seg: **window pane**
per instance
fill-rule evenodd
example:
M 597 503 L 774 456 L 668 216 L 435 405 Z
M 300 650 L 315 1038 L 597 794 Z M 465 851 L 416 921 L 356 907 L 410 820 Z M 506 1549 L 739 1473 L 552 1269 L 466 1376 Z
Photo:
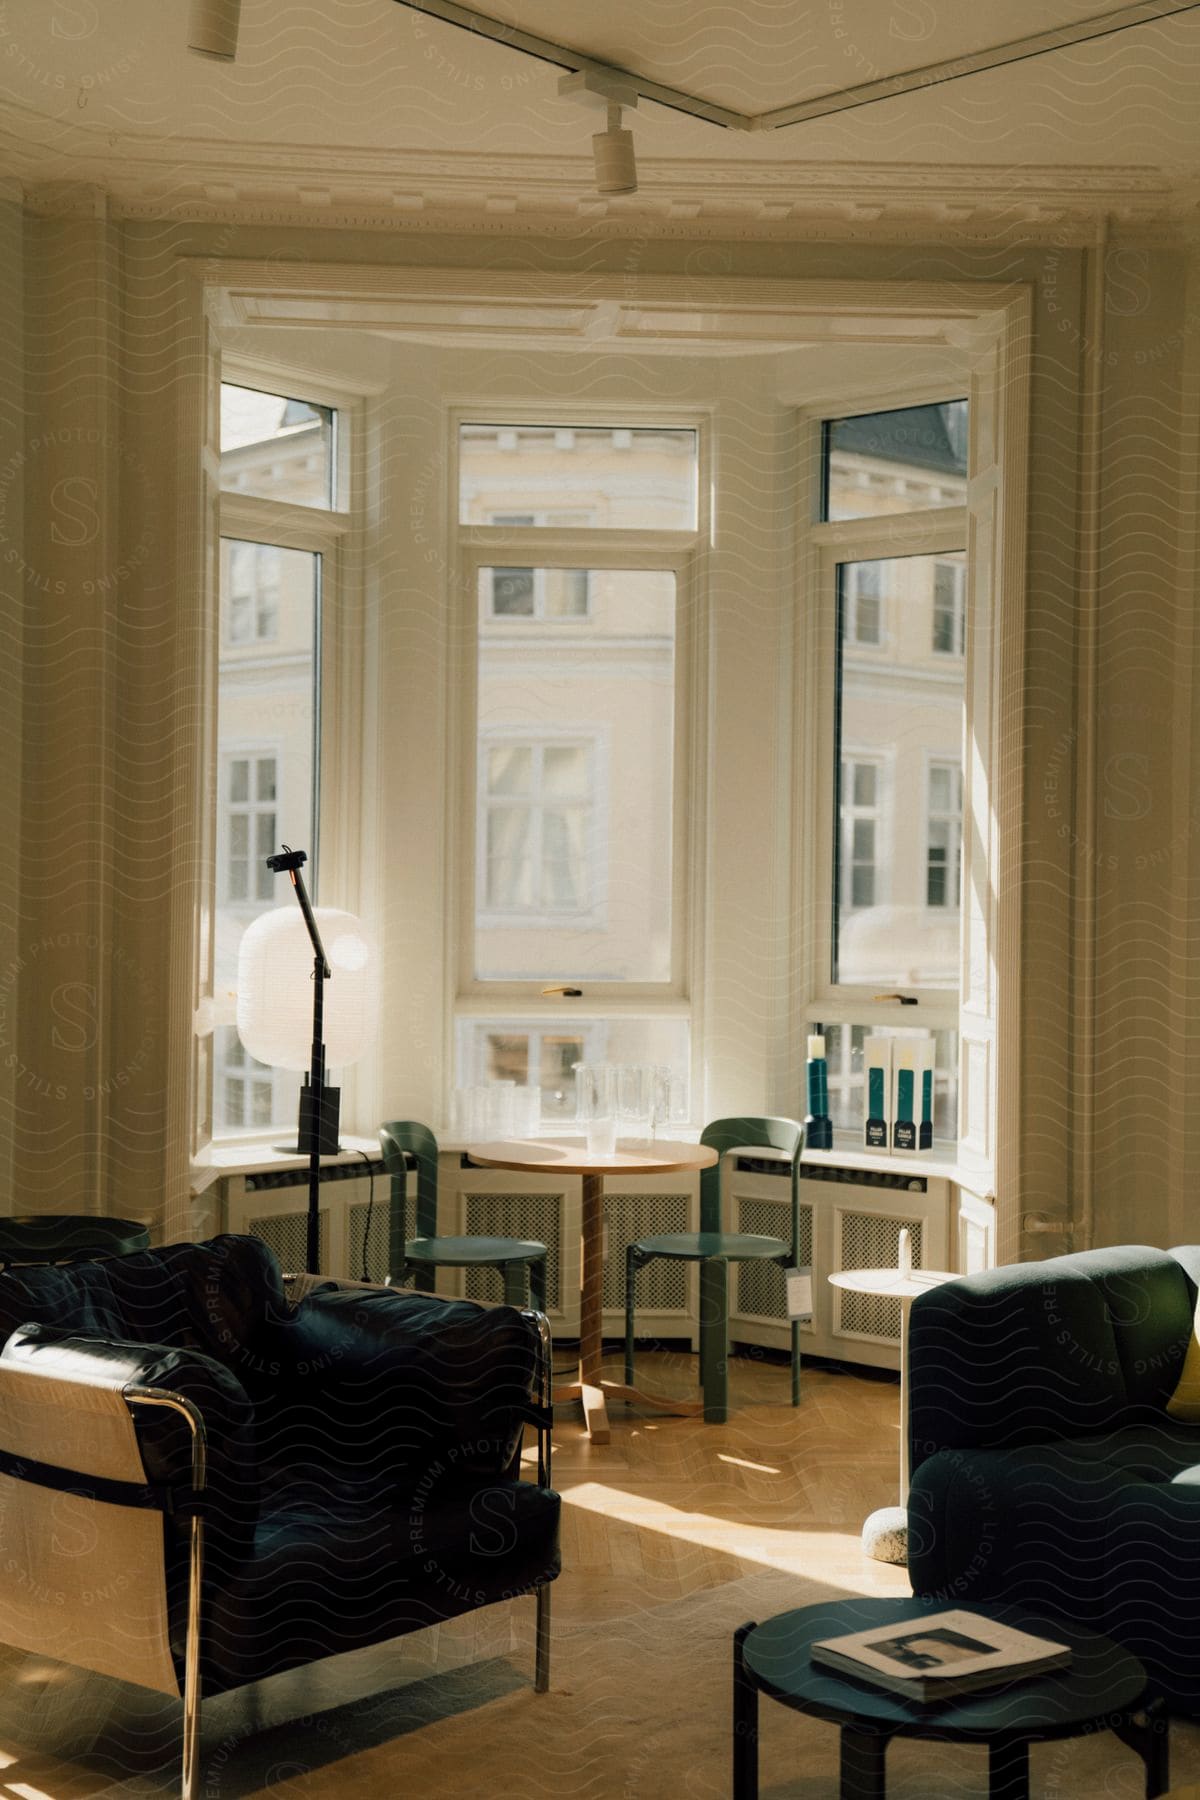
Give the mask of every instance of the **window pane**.
M 609 428 L 469 423 L 459 428 L 460 523 L 530 523 L 539 527 L 587 526 L 601 528 L 695 529 L 697 517 L 697 433 L 691 429 Z
M 529 568 L 496 568 L 491 571 L 491 611 L 500 616 L 534 616 L 534 571 Z
M 306 506 L 328 508 L 334 504 L 333 410 L 297 399 L 223 383 L 221 389 L 221 489 Z
M 540 1086 L 542 1121 L 563 1121 L 568 1134 L 576 1118 L 575 1064 L 580 1061 L 654 1064 L 669 1069 L 673 1078 L 674 1118 L 682 1124 L 689 1116 L 688 1084 L 690 1053 L 690 1031 L 687 1019 L 638 1017 L 573 1019 L 567 1027 L 543 1017 L 458 1019 L 455 1086 L 463 1087 L 500 1080 L 513 1080 L 522 1086 L 533 1080 Z
M 829 1112 L 836 1130 L 852 1131 L 861 1142 L 864 1126 L 863 1081 L 863 1045 L 868 1036 L 899 1037 L 924 1037 L 930 1034 L 919 1030 L 840 1023 L 829 1025 L 814 1024 L 808 1029 L 825 1033 L 828 1068 Z M 939 1030 L 932 1033 L 935 1044 L 934 1097 L 934 1140 L 954 1140 L 957 1135 L 957 1078 L 958 1038 L 955 1031 Z
M 876 560 L 881 586 L 888 595 L 890 625 L 886 646 L 867 655 L 858 653 L 843 606 L 837 732 L 843 751 L 835 856 L 833 979 L 838 982 L 884 988 L 955 988 L 958 979 L 959 923 L 957 848 L 961 831 L 961 771 L 964 685 L 961 663 L 948 663 L 934 651 L 931 631 L 937 566 L 945 557 L 915 556 Z M 844 596 L 854 591 L 865 563 L 842 566 L 840 590 Z
M 226 638 L 220 664 L 218 695 L 218 752 L 222 766 L 221 811 L 218 821 L 214 991 L 218 1025 L 214 1131 L 217 1135 L 238 1129 L 279 1127 L 290 1134 L 295 1129 L 300 1075 L 260 1072 L 256 1088 L 250 1087 L 248 1071 L 239 1076 L 239 1100 L 231 1103 L 235 1051 L 219 1047 L 237 1043 L 234 1027 L 238 947 L 247 924 L 272 905 L 292 903 L 289 883 L 266 868 L 265 857 L 284 841 L 313 853 L 315 816 L 313 745 L 320 557 L 307 551 L 222 540 L 223 607 L 227 604 L 229 572 L 237 566 L 270 573 L 273 584 L 276 628 L 270 641 L 249 641 L 234 648 Z M 277 1116 L 262 1118 L 263 1109 L 274 1106 Z M 312 864 L 304 871 L 312 886 Z
M 479 791 L 476 826 L 477 865 L 475 975 L 482 979 L 578 979 L 667 981 L 671 973 L 671 924 L 675 607 L 674 578 L 669 572 L 592 571 L 589 615 L 572 629 L 567 651 L 541 633 L 525 638 L 519 662 L 512 659 L 512 628 L 481 609 L 478 666 Z
M 967 401 L 961 400 L 939 404 L 904 408 L 825 422 L 822 518 L 829 520 L 878 516 L 958 506 L 965 504 L 967 459 Z

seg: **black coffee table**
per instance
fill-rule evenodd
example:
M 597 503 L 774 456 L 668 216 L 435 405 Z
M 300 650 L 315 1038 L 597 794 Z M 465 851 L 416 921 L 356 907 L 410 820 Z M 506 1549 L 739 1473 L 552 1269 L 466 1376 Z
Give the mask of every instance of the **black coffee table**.
M 1141 1757 L 1145 1766 L 1147 1800 L 1165 1794 L 1168 1787 L 1168 1723 L 1161 1701 L 1148 1690 L 1147 1675 L 1138 1660 L 1109 1639 L 1054 1618 L 999 1604 L 968 1608 L 986 1617 L 1071 1645 L 1071 1666 L 1002 1687 L 926 1706 L 812 1663 L 809 1650 L 815 1641 L 876 1627 L 892 1626 L 949 1610 L 945 1601 L 859 1599 L 805 1607 L 737 1630 L 734 1641 L 733 1800 L 758 1800 L 758 1695 L 760 1691 L 794 1709 L 841 1726 L 840 1800 L 885 1800 L 885 1750 L 894 1737 L 936 1738 L 988 1746 L 990 1800 L 1029 1800 L 1028 1745 L 1108 1729 Z

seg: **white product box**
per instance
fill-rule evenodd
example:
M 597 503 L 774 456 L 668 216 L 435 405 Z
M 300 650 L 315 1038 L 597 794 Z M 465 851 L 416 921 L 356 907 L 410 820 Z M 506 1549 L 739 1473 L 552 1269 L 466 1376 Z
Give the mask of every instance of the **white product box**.
M 935 1046 L 932 1038 L 916 1039 L 892 1039 L 892 1148 L 903 1152 L 931 1149 L 933 1140 L 932 1121 Z
M 890 1120 L 892 1116 L 892 1038 L 870 1037 L 864 1041 L 864 1143 L 867 1148 L 886 1150 L 890 1147 Z

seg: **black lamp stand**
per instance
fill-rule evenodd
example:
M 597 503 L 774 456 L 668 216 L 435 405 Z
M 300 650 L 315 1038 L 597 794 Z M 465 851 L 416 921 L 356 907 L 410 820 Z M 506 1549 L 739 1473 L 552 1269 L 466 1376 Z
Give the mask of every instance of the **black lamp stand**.
M 307 853 L 284 846 L 282 853 L 267 857 L 267 866 L 274 872 L 287 872 L 294 888 L 314 951 L 313 977 L 313 1021 L 310 1068 L 300 1093 L 297 1152 L 309 1158 L 306 1258 L 307 1272 L 319 1274 L 320 1252 L 319 1206 L 321 1157 L 340 1153 L 339 1134 L 340 1089 L 326 1085 L 323 1034 L 323 985 L 332 975 L 301 872 Z

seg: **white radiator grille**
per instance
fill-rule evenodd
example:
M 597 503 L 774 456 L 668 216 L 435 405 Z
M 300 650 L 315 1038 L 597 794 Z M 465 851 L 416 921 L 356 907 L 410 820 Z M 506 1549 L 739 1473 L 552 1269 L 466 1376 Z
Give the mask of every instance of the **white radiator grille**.
M 913 1265 L 920 1267 L 922 1262 L 922 1220 L 848 1211 L 841 1214 L 841 1252 L 838 1266 L 843 1269 L 886 1268 L 897 1266 L 899 1253 L 899 1231 L 906 1227 L 910 1234 Z M 840 1290 L 839 1330 L 899 1344 L 901 1315 L 900 1300 Z
M 650 1236 L 689 1231 L 690 1198 L 688 1194 L 619 1194 L 606 1195 L 605 1212 L 608 1229 L 608 1250 L 603 1289 L 603 1307 L 609 1310 L 624 1310 L 626 1294 L 626 1249 L 631 1242 Z M 659 1258 L 639 1270 L 636 1282 L 636 1299 L 638 1311 L 688 1312 L 688 1264 Z
M 738 1264 L 735 1311 L 740 1315 L 775 1320 L 787 1319 L 787 1312 L 783 1269 L 776 1264 L 756 1262 Z M 790 1245 L 791 1231 L 790 1204 L 737 1196 L 737 1230 L 744 1233 L 773 1236 Z M 812 1208 L 801 1205 L 799 1218 L 800 1236 L 797 1257 L 798 1266 L 812 1266 Z
M 274 1253 L 283 1272 L 296 1273 L 305 1271 L 307 1258 L 307 1213 L 303 1211 L 248 1219 L 245 1230 L 264 1241 Z M 329 1219 L 327 1210 L 322 1209 L 319 1216 L 319 1239 L 321 1272 L 329 1273 Z
M 560 1311 L 560 1274 L 562 1193 L 524 1193 L 470 1192 L 464 1195 L 464 1234 L 472 1236 L 500 1236 L 545 1243 L 548 1249 L 546 1264 L 546 1309 L 551 1312 Z M 503 1281 L 498 1269 L 472 1268 L 464 1273 L 464 1293 L 469 1299 L 503 1300 Z

